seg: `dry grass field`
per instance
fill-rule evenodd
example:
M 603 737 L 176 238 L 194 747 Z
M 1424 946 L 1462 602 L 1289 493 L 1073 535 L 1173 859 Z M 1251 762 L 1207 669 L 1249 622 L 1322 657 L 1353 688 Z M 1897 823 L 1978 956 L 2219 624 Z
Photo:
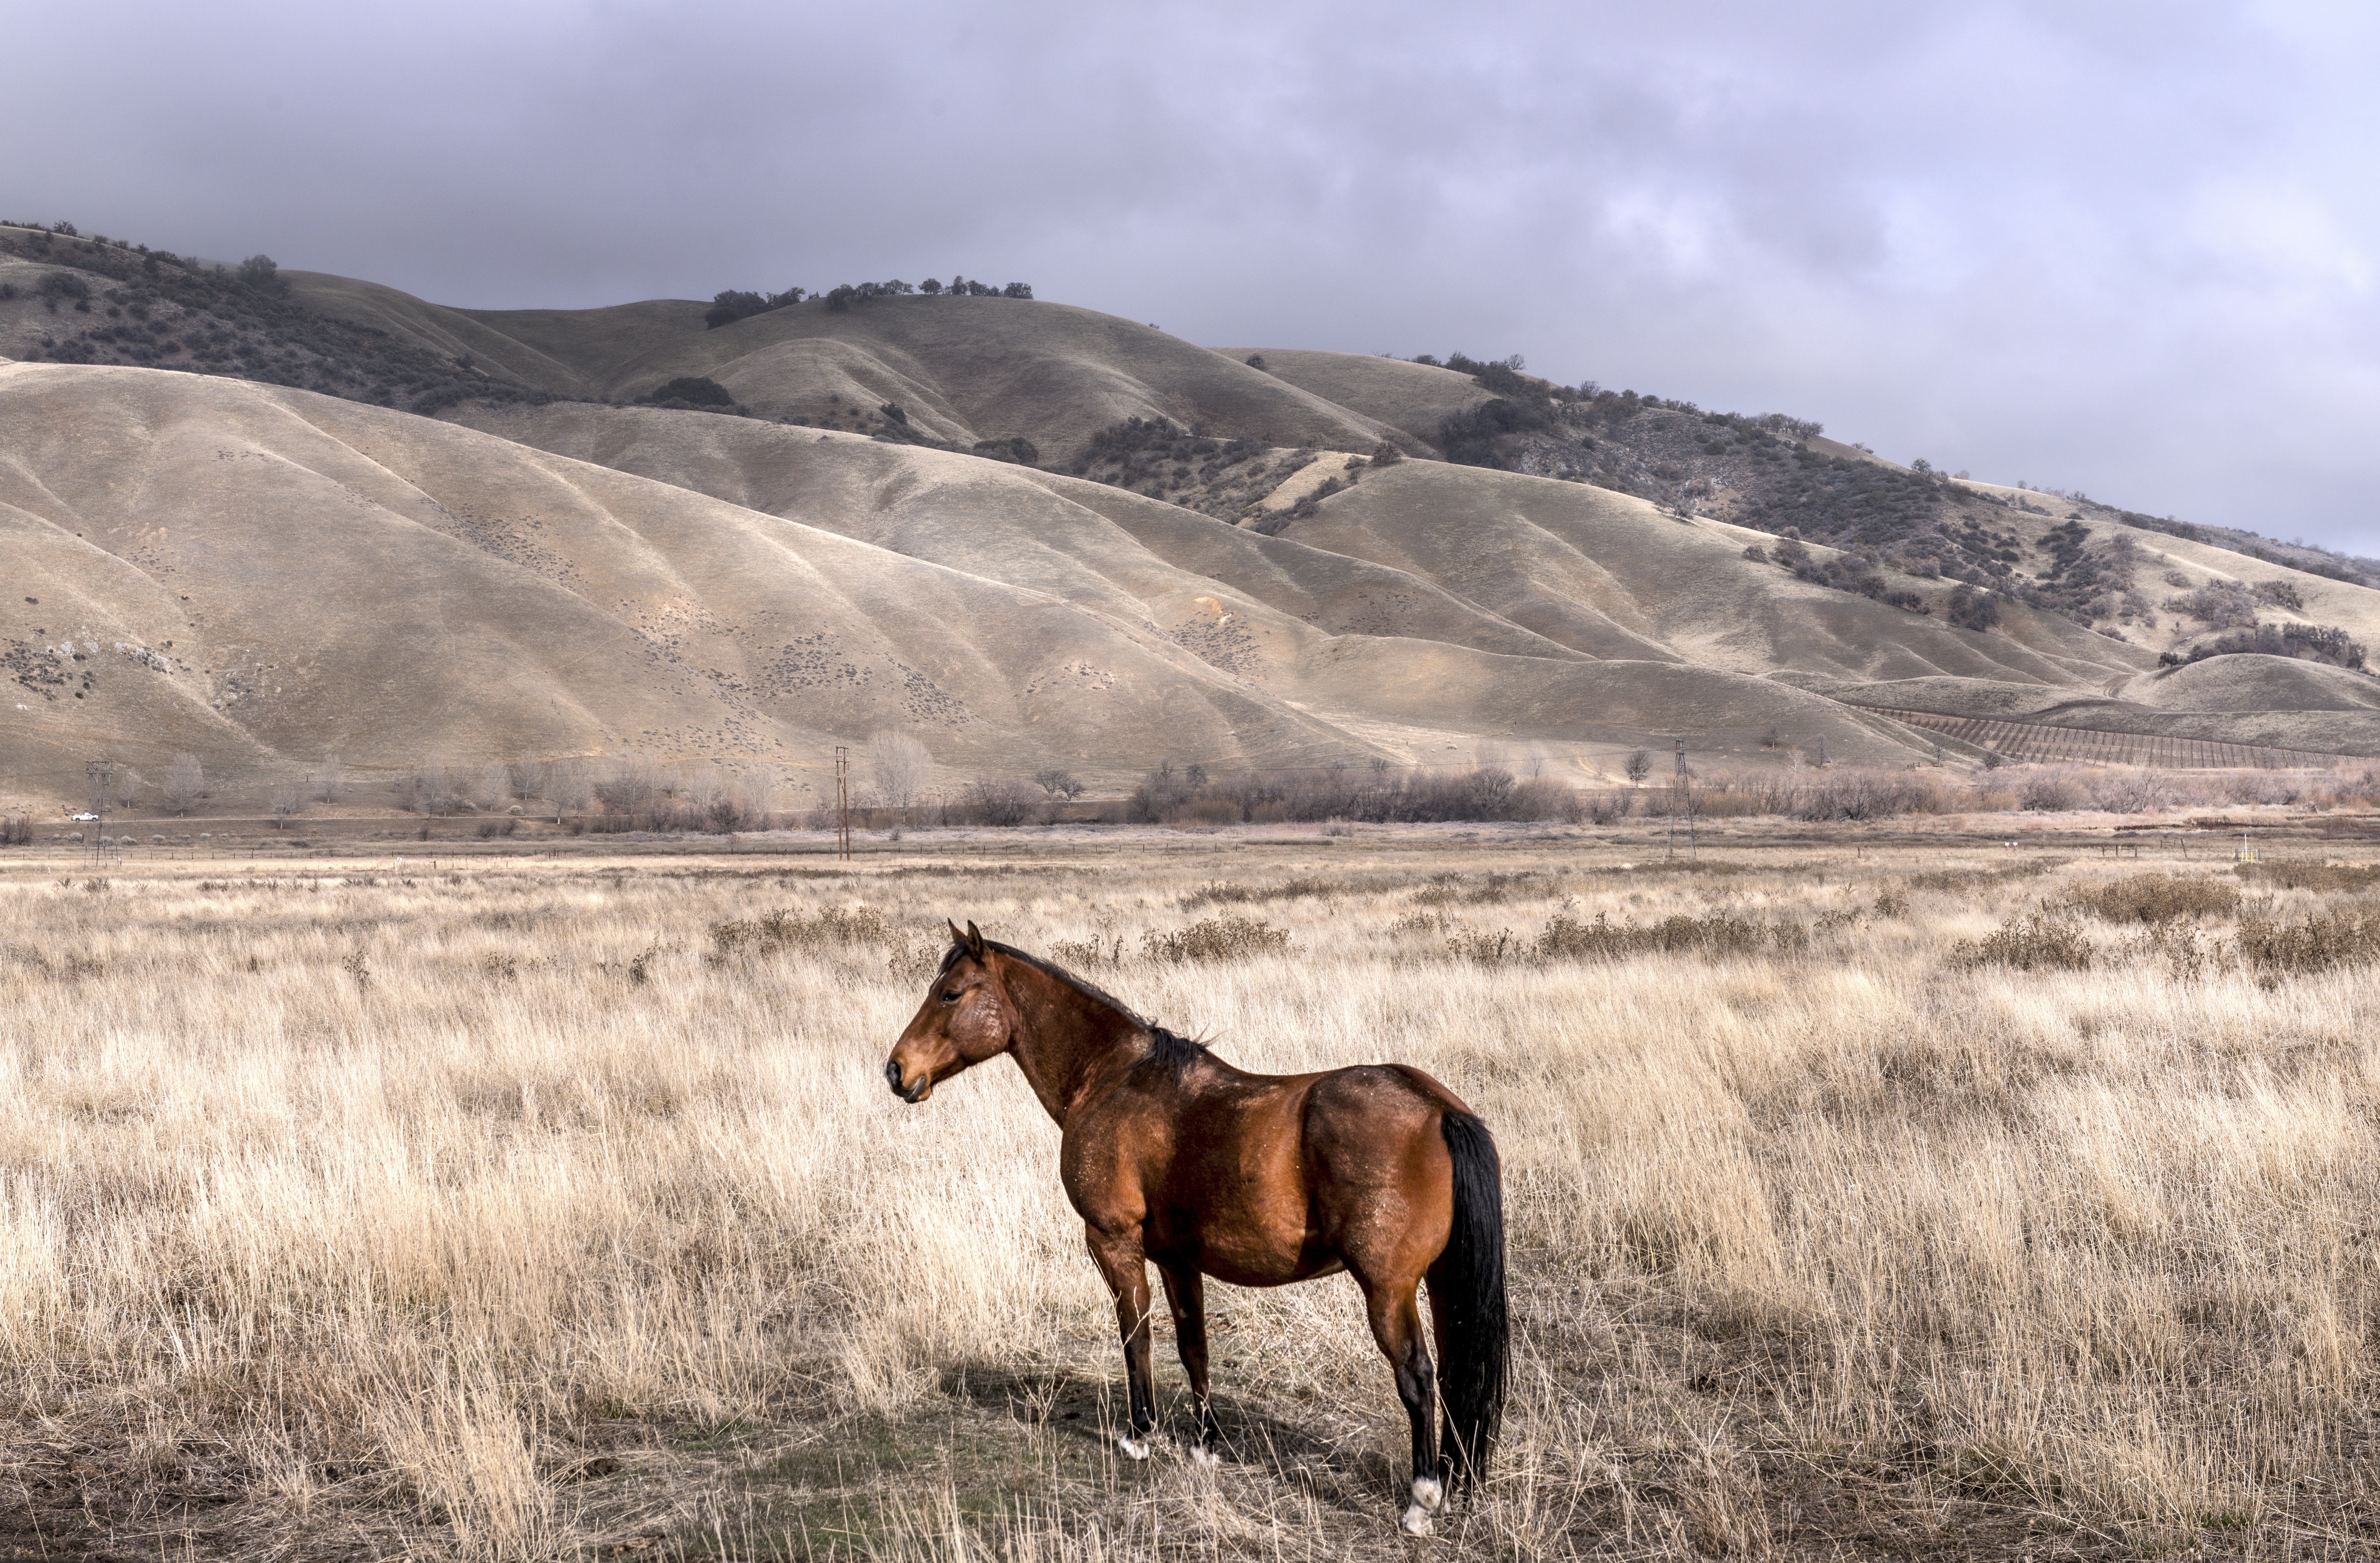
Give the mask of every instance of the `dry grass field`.
M 2374 874 L 2322 861 L 2107 863 L 2081 851 L 1728 847 L 1681 867 L 1580 843 L 1378 836 L 1276 846 L 1206 842 L 822 866 L 817 858 L 162 866 L 112 874 L 18 860 L 0 885 L 0 1556 L 1125 1557 L 2350 1556 L 2380 1538 L 2371 1435 L 2380 1252 Z M 1054 1177 L 1056 1132 L 1002 1060 L 904 1108 L 878 1070 L 922 990 L 946 913 L 1075 966 L 1135 1007 L 1263 1070 L 1399 1057 L 1434 1071 L 1496 1128 L 1505 1160 L 1517 1330 L 1514 1401 L 1494 1484 L 1422 1544 L 1397 1534 L 1403 1419 L 1343 1276 L 1275 1293 L 1211 1292 L 1225 1463 L 1119 1463 L 1105 1438 L 1121 1385 L 1109 1310 Z M 1160 1393 L 1178 1410 L 1180 1374 L 1160 1342 Z

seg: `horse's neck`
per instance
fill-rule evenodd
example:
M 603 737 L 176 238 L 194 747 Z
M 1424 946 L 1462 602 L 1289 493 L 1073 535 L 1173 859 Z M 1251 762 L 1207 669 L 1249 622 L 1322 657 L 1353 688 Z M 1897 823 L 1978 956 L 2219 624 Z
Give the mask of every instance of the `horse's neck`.
M 1127 1049 L 1143 1028 L 1133 1016 L 1023 960 L 1003 959 L 1003 986 L 1019 1018 L 1011 1048 L 1032 1090 L 1054 1120 L 1063 1127 L 1071 1109 L 1096 1074 Z

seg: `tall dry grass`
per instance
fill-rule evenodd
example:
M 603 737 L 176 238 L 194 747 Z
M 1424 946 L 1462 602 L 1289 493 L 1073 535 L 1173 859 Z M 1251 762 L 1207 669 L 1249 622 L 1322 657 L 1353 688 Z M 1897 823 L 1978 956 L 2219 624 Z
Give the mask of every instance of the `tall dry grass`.
M 834 873 L 709 872 L 698 862 L 91 878 L 80 872 L 0 876 L 0 1458 L 35 1527 L 128 1551 L 960 1556 L 1391 1554 L 1402 1415 L 1343 1278 L 1265 1294 L 1215 1288 L 1217 1382 L 1234 1457 L 1217 1473 L 1177 1462 L 1119 1469 L 1096 1435 L 1118 1373 L 1108 1309 L 1054 1177 L 1055 1131 L 1004 1062 L 901 1107 L 877 1071 L 917 998 L 946 913 L 1030 947 L 1068 947 L 1128 1002 L 1263 1070 L 1401 1057 L 1438 1073 L 1496 1127 L 1505 1156 L 1520 1346 L 1514 1413 L 1495 1485 L 1446 1528 L 1458 1546 L 1500 1554 L 1754 1557 L 1833 1550 L 2353 1549 L 2374 1510 L 2365 1452 L 2378 1288 L 2370 953 L 2276 965 L 2252 931 L 2362 918 L 2370 875 L 2174 867 L 2183 888 L 2075 863 L 1762 852 L 1669 873 L 1523 847 L 1485 861 L 1388 842 L 1257 866 L 1226 850 Z M 2030 970 L 1978 953 L 2030 918 L 2056 924 L 2083 964 Z

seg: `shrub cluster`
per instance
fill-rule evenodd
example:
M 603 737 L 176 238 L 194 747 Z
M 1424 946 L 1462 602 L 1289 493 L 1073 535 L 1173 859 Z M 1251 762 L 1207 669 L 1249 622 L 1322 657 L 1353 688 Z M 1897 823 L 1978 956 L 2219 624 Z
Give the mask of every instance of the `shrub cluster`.
M 754 919 L 727 920 L 713 923 L 709 929 L 714 962 L 740 955 L 769 956 L 789 951 L 818 953 L 857 945 L 889 945 L 898 941 L 880 910 L 864 905 L 850 909 L 826 908 L 807 913 L 795 909 L 778 909 Z
M 70 223 L 54 227 L 0 223 L 0 253 L 71 270 L 48 272 L 34 291 L 54 310 L 62 301 L 91 324 L 79 326 L 69 322 L 24 350 L 23 357 L 57 362 L 164 367 L 306 389 L 348 399 L 430 413 L 468 398 L 542 403 L 557 398 L 482 375 L 467 356 L 454 358 L 405 343 L 376 329 L 315 314 L 299 305 L 271 257 L 259 254 L 228 268 L 123 241 L 79 238 Z
M 2294 974 L 2369 965 L 2380 959 L 2380 910 L 2351 907 L 2298 918 L 2252 917 L 2242 919 L 2238 940 L 2239 954 L 2251 967 L 2268 974 Z
M 2315 863 L 2283 860 L 2237 864 L 2235 872 L 2241 880 L 2280 889 L 2304 889 L 2321 892 L 2365 893 L 2380 887 L 2380 865 Z
M 2155 924 L 2188 918 L 2230 915 L 2240 903 L 2239 885 L 2219 880 L 2166 874 L 2140 874 L 2095 885 L 2074 887 L 2063 898 L 2063 904 L 2093 914 L 2107 922 Z
M 1788 528 L 1774 550 L 1775 561 L 1806 582 L 1858 593 L 1899 608 L 1924 616 L 1932 610 L 1922 594 L 1912 590 L 1889 588 L 1874 555 L 1833 553 L 1825 556 L 1814 555 L 1801 539 L 1797 529 Z M 1759 562 L 1769 556 L 1755 543 L 1745 550 L 1745 556 Z
M 2325 626 L 2262 623 L 2193 645 L 2186 653 L 2161 653 L 2158 663 L 2163 666 L 2187 665 L 2211 657 L 2238 654 L 2263 654 L 2319 662 L 2360 672 L 2366 670 L 2366 650 L 2343 629 Z
M 1955 627 L 1978 632 L 1987 631 L 1997 627 L 2002 617 L 1998 600 L 1987 590 L 1972 591 L 1963 586 L 1952 592 L 1946 608 L 1946 619 Z
M 2061 918 L 2036 912 L 2011 921 L 1980 941 L 1961 941 L 1952 949 L 1953 963 L 1968 965 L 1998 965 L 2024 971 L 2086 969 L 2093 961 L 2093 949 L 2088 940 L 2073 923 Z
M 1220 961 L 1288 952 L 1290 934 L 1263 920 L 1228 913 L 1197 922 L 1174 933 L 1146 932 L 1143 936 L 1144 954 L 1148 959 L 1175 963 Z
M 748 318 L 804 302 L 822 300 L 828 312 L 845 312 L 855 304 L 879 298 L 915 295 L 994 297 L 1030 299 L 1034 297 L 1031 286 L 1018 281 L 997 287 L 955 276 L 948 286 L 931 277 L 917 286 L 900 279 L 840 285 L 822 293 L 810 293 L 798 286 L 775 294 L 730 289 L 718 293 L 705 317 L 706 329 L 713 329 Z
M 1164 420 L 1135 416 L 1095 432 L 1069 468 L 1074 476 L 1090 475 L 1096 468 L 1119 468 L 1100 480 L 1121 487 L 1138 488 L 1169 469 L 1178 470 L 1182 478 L 1210 482 L 1223 471 L 1261 455 L 1264 447 L 1254 440 L 1243 438 L 1225 440 L 1184 431 Z
M 1615 959 L 1646 952 L 1690 953 L 1716 956 L 1744 956 L 1799 953 L 1808 948 L 1808 930 L 1798 923 L 1763 923 L 1730 913 L 1715 913 L 1701 917 L 1677 913 L 1652 924 L 1639 925 L 1625 920 L 1615 924 L 1600 912 L 1590 923 L 1561 913 L 1552 918 L 1535 942 L 1534 954 L 1539 959 Z
M 714 411 L 736 411 L 741 409 L 732 393 L 710 378 L 688 376 L 671 380 L 637 399 L 638 404 L 670 409 Z
M 1483 766 L 1465 773 L 1397 772 L 1337 764 L 1312 770 L 1256 773 L 1216 779 L 1196 764 L 1177 772 L 1169 762 L 1145 775 L 1126 804 L 1126 818 L 1137 822 L 1217 824 L 1345 821 L 1382 824 L 1469 821 L 1574 822 L 1581 817 L 1580 799 L 1569 785 L 1548 778 L 1520 780 L 1500 766 Z
M 2256 621 L 2258 604 L 2254 594 L 2239 581 L 2211 581 L 2192 592 L 2166 599 L 2165 609 L 2191 617 L 2216 629 L 2253 626 Z

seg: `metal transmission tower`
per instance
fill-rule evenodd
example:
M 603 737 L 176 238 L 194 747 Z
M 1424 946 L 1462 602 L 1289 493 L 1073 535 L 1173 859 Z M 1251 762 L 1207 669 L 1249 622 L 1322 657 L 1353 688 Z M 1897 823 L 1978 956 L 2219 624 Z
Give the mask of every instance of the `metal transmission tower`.
M 1665 857 L 1674 858 L 1675 827 L 1679 814 L 1683 812 L 1688 822 L 1690 858 L 1698 859 L 1698 844 L 1693 811 L 1691 778 L 1682 737 L 1675 740 L 1675 756 Z
M 113 762 L 105 759 L 93 759 L 86 762 L 86 774 L 91 794 L 88 812 L 94 816 L 89 837 L 91 860 L 96 863 L 103 859 L 103 842 L 106 826 L 106 814 L 112 788 Z
M 852 857 L 849 815 L 850 805 L 848 777 L 849 766 L 847 749 L 842 745 L 835 748 L 835 772 L 838 854 L 841 861 L 849 861 Z

